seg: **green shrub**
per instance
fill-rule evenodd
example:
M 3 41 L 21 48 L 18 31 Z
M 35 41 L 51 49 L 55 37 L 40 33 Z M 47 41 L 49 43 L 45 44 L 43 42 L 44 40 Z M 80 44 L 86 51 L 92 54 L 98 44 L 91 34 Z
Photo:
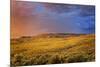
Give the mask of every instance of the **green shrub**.
M 78 62 L 84 62 L 88 61 L 88 57 L 82 54 L 75 54 L 77 55 L 72 55 L 67 58 L 67 62 L 69 63 Z

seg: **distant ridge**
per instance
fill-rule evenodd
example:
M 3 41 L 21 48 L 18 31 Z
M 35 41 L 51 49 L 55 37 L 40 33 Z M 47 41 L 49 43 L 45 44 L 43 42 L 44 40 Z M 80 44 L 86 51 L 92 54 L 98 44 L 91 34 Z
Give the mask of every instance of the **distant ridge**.
M 13 38 L 10 40 L 17 39 L 25 39 L 38 38 L 54 38 L 52 37 L 63 38 L 61 37 L 65 38 L 63 37 L 74 36 L 85 35 L 87 34 L 82 34 L 70 33 L 42 33 L 44 34 L 39 34 L 35 36 L 22 36 L 18 38 Z
M 75 35 L 81 35 L 79 34 L 67 33 L 43 33 L 45 34 L 41 34 L 34 37 L 50 37 L 48 38 L 57 37 L 65 37 Z

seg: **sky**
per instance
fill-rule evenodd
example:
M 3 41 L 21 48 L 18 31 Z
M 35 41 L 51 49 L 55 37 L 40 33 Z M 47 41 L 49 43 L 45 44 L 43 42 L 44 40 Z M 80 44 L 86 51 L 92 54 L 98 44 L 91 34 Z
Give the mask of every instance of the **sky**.
M 24 36 L 32 36 L 44 33 L 70 33 L 87 34 L 91 34 L 95 33 L 95 6 L 85 5 L 66 4 L 49 3 L 34 2 L 22 1 L 13 1 L 11 4 L 11 38 L 19 37 Z

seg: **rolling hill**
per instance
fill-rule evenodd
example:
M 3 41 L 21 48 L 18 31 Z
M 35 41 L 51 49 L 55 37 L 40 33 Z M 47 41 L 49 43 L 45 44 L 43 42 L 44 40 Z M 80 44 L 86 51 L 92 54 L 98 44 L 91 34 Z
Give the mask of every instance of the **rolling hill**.
M 95 61 L 95 35 L 93 34 L 73 34 L 57 33 L 51 33 L 49 34 L 43 34 L 36 36 L 31 37 L 29 36 L 24 37 L 26 36 L 24 36 L 20 38 L 16 39 L 11 39 L 11 64 L 12 66 L 16 66 L 33 65 L 37 65 L 50 64 L 67 63 L 84 62 L 90 62 Z

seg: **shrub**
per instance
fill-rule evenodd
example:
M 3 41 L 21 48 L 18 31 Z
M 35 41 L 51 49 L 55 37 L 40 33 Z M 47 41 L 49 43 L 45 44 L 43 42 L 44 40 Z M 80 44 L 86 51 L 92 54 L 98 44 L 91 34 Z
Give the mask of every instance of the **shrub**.
M 67 58 L 67 62 L 69 63 L 78 62 L 84 62 L 88 61 L 88 57 L 82 54 L 75 54 L 77 55 L 72 55 Z

